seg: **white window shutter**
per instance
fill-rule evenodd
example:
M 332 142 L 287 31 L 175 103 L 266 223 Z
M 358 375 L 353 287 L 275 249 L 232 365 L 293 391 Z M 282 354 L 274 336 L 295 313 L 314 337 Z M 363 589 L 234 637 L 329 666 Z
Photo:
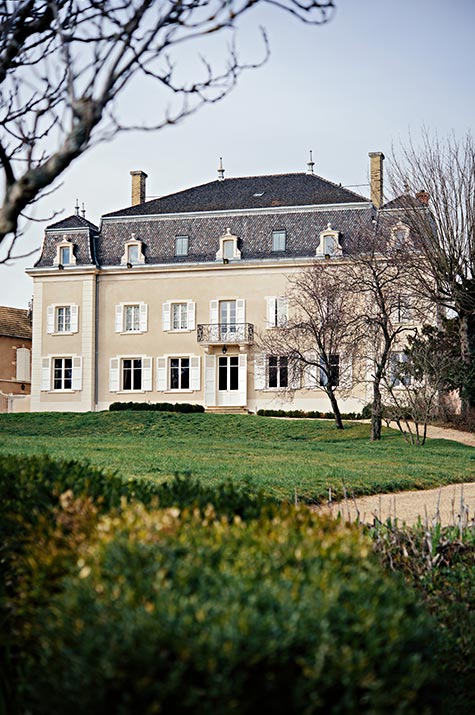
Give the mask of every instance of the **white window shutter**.
M 187 328 L 190 330 L 195 330 L 195 319 L 196 305 L 194 301 L 188 301 L 187 306 Z
M 340 356 L 340 361 L 339 365 L 340 369 L 339 383 L 339 387 L 344 389 L 348 389 L 352 387 L 352 361 L 350 356 Z
M 276 313 L 275 307 L 276 307 L 276 297 L 267 297 L 266 300 L 267 305 L 266 306 L 266 313 L 267 327 L 270 328 L 275 327 L 276 323 L 275 317 Z
M 157 382 L 156 387 L 157 391 L 167 391 L 167 357 L 157 357 Z
M 216 356 L 212 354 L 205 354 L 205 406 L 212 406 L 216 405 Z
M 109 392 L 118 392 L 120 384 L 119 376 L 120 358 L 110 358 L 109 381 Z
M 23 382 L 30 382 L 30 350 L 27 348 L 18 348 L 16 351 L 16 380 Z
M 72 390 L 82 390 L 82 357 L 72 357 Z
M 145 332 L 147 332 L 148 326 L 148 308 L 147 304 L 141 303 L 139 308 L 140 320 L 140 331 Z
M 243 299 L 238 299 L 236 302 L 236 323 L 241 324 L 245 323 L 245 300 Z
M 267 356 L 264 354 L 256 354 L 254 358 L 254 390 L 264 390 L 266 386 L 266 364 Z
M 291 363 L 289 367 L 290 367 L 289 373 L 289 387 L 294 390 L 301 388 L 301 367 L 299 363 Z
M 288 318 L 288 300 L 284 298 L 279 298 L 277 301 L 277 326 L 280 327 L 284 326 L 287 322 Z
M 142 360 L 142 389 L 145 391 L 152 391 L 152 358 L 148 357 L 144 357 Z
M 190 359 L 190 385 L 192 390 L 200 391 L 200 356 L 192 356 Z
M 212 325 L 218 324 L 219 320 L 218 313 L 219 306 L 219 302 L 216 300 L 211 300 L 210 303 L 210 324 L 214 324 Z
M 122 332 L 123 330 L 123 306 L 121 305 L 116 305 L 115 312 L 115 332 Z
M 239 405 L 243 406 L 247 405 L 247 355 L 243 354 L 239 356 L 238 378 L 239 380 Z
M 163 303 L 162 308 L 162 325 L 163 331 L 169 331 L 171 324 L 171 303 L 168 301 Z
M 320 370 L 316 363 L 317 359 L 316 354 L 312 353 L 307 355 L 307 359 L 315 364 L 306 364 L 304 372 L 304 384 L 305 388 L 310 389 L 314 389 L 319 386 L 319 374 Z
M 47 311 L 47 334 L 51 334 L 55 332 L 55 307 L 51 305 L 52 306 L 48 306 Z
M 50 358 L 42 358 L 41 381 L 41 390 L 46 391 L 50 390 Z
M 70 331 L 74 333 L 78 332 L 78 310 L 79 306 L 77 305 L 71 305 L 70 308 Z

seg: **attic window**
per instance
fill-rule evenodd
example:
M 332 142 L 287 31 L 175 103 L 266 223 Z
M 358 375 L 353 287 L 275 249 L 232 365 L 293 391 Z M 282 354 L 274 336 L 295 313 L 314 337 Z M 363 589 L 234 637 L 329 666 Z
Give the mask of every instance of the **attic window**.
M 238 237 L 232 234 L 231 233 L 229 227 L 223 236 L 219 238 L 220 244 L 219 249 L 216 254 L 216 260 L 222 260 L 227 263 L 231 260 L 241 260 L 241 252 L 237 247 Z
M 394 249 L 399 250 L 403 249 L 409 237 L 409 227 L 400 221 L 399 221 L 391 228 L 391 242 Z
M 258 198 L 263 196 L 265 192 L 264 191 L 262 192 L 257 192 L 253 194 L 253 198 L 254 197 Z
M 316 250 L 316 255 L 321 257 L 342 256 L 342 250 L 339 239 L 340 233 L 332 229 L 331 223 L 328 223 L 326 230 L 320 232 L 319 239 L 319 243 Z
M 62 241 L 57 244 L 56 251 L 56 256 L 53 262 L 55 265 L 63 267 L 65 266 L 76 265 L 76 258 L 74 254 L 74 244 L 66 239 L 65 235 Z
M 134 234 L 132 234 L 132 238 L 124 244 L 124 253 L 121 258 L 121 265 L 127 265 L 127 267 L 131 267 L 133 265 L 140 265 L 145 263 L 145 257 L 143 253 L 143 242 L 136 239 Z
M 272 234 L 272 252 L 284 252 L 286 249 L 286 230 L 275 230 Z

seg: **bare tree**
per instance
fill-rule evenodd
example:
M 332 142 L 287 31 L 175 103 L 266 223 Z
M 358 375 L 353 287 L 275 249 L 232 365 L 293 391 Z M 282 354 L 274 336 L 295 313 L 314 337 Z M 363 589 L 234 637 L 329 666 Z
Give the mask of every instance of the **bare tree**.
M 472 136 L 469 132 L 459 141 L 454 135 L 443 140 L 424 129 L 420 146 L 415 146 L 411 140 L 394 153 L 390 177 L 393 191 L 398 198 L 393 202 L 398 204 L 404 216 L 403 220 L 418 237 L 417 251 L 412 255 L 411 268 L 414 283 L 422 293 L 433 301 L 445 311 L 454 312 L 458 318 L 461 359 L 468 375 L 473 375 L 475 366 L 475 144 Z M 466 382 L 461 394 L 464 415 L 467 419 L 475 409 L 475 384 L 473 380 Z M 417 191 L 415 197 L 410 195 L 410 191 Z
M 344 394 L 350 390 L 352 379 L 352 367 L 356 344 L 354 333 L 356 300 L 354 295 L 346 290 L 338 267 L 320 261 L 290 278 L 290 287 L 287 293 L 288 311 L 283 321 L 276 320 L 277 326 L 260 336 L 260 347 L 267 352 L 267 371 L 279 366 L 278 360 L 284 359 L 287 372 L 286 379 L 279 386 L 282 392 L 292 395 L 300 385 L 300 379 L 303 374 L 305 388 L 322 390 L 329 399 L 337 429 L 344 429 L 336 392 Z
M 393 356 L 385 380 L 385 419 L 396 423 L 407 442 L 414 445 L 425 445 L 428 423 L 438 412 L 440 399 L 458 381 L 452 353 L 444 343 L 446 337 L 435 326 L 426 326 L 408 337 L 404 351 Z
M 367 364 L 367 378 L 371 384 L 372 397 L 371 402 L 371 441 L 380 440 L 383 414 L 383 399 L 382 390 L 392 354 L 404 345 L 404 334 L 414 330 L 414 324 L 420 311 L 409 279 L 407 256 L 410 251 L 410 237 L 406 236 L 404 242 L 387 231 L 382 217 L 375 221 L 373 230 L 365 235 L 361 235 L 357 245 L 352 246 L 345 270 L 347 290 L 359 297 L 357 316 L 358 329 L 357 333 L 360 337 L 362 350 Z
M 253 65 L 241 64 L 233 42 L 224 69 L 216 71 L 203 59 L 201 72 L 181 81 L 176 61 L 183 43 L 234 30 L 238 19 L 260 2 L 287 12 L 305 22 L 319 24 L 328 20 L 334 8 L 333 0 L 183 0 L 179 2 L 147 0 L 4 0 L 0 5 L 0 82 L 1 92 L 0 115 L 0 159 L 6 185 L 0 213 L 0 243 L 7 237 L 16 238 L 24 211 L 91 145 L 110 138 L 123 129 L 158 129 L 178 121 L 205 103 L 218 101 L 233 87 L 242 69 Z M 126 124 L 121 119 L 119 101 L 126 87 L 139 76 L 156 82 L 155 91 L 164 92 L 164 112 L 149 126 L 136 121 Z M 167 91 L 172 101 L 171 107 L 165 105 Z

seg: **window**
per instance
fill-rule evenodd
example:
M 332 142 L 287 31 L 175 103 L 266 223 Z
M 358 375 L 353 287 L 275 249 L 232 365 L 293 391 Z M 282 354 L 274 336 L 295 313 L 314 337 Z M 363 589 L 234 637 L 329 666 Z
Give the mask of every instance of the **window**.
M 162 311 L 163 331 L 169 331 L 171 330 L 176 331 L 195 330 L 195 303 L 192 301 L 168 301 L 163 304 Z
M 78 306 L 73 304 L 69 305 L 51 305 L 47 307 L 47 330 L 48 334 L 56 334 L 54 333 L 69 334 L 78 332 Z
M 232 260 L 239 260 L 241 257 L 241 253 L 237 245 L 238 240 L 237 236 L 231 234 L 229 227 L 223 236 L 220 237 L 219 249 L 216 254 L 216 260 L 221 260 L 226 262 Z
M 53 358 L 53 390 L 72 390 L 72 358 Z
M 190 389 L 190 358 L 170 358 L 170 390 L 186 390 Z
M 64 268 L 65 266 L 74 265 L 76 264 L 76 258 L 74 254 L 74 244 L 66 239 L 66 236 L 64 236 L 62 241 L 56 245 L 56 255 L 53 262 L 54 265 Z
M 188 254 L 189 239 L 187 235 L 181 236 L 175 236 L 175 256 L 187 256 Z
M 222 250 L 223 258 L 230 260 L 233 258 L 234 254 L 234 241 L 230 240 L 224 240 L 222 246 Z
M 286 250 L 286 230 L 277 230 L 272 232 L 272 252 L 282 252 Z
M 127 254 L 128 262 L 132 264 L 137 264 L 139 260 L 139 247 L 137 244 L 133 244 L 128 246 L 127 250 Z
M 186 303 L 173 303 L 172 306 L 172 330 L 186 330 L 188 326 L 188 322 L 187 318 L 188 314 L 188 307 Z
M 390 359 L 390 379 L 393 386 L 396 387 L 409 386 L 411 383 L 411 377 L 408 373 L 406 375 L 405 364 L 408 360 L 407 354 L 401 351 L 402 352 L 392 352 Z
M 409 227 L 400 221 L 398 221 L 391 230 L 391 242 L 394 249 L 399 250 L 403 249 L 406 246 L 410 231 L 409 232 Z
M 321 232 L 319 238 L 319 243 L 316 250 L 316 255 L 321 257 L 326 256 L 342 256 L 342 248 L 339 241 L 340 233 L 332 229 L 331 223 L 327 223 L 327 229 Z
M 126 266 L 129 268 L 135 266 L 145 264 L 145 257 L 143 251 L 143 242 L 134 238 L 135 234 L 132 234 L 132 238 L 124 244 L 124 253 L 121 258 L 121 265 Z
M 268 356 L 268 388 L 284 388 L 288 387 L 288 358 L 285 356 Z
M 124 331 L 127 332 L 140 331 L 140 318 L 139 305 L 128 305 L 124 307 Z
M 60 248 L 60 264 L 65 265 L 69 265 L 71 261 L 71 247 L 69 246 L 65 246 Z
M 142 390 L 142 359 L 138 358 L 130 359 L 126 358 L 122 360 L 122 388 L 124 391 Z
M 320 358 L 320 386 L 325 387 L 325 386 L 338 387 L 340 383 L 340 359 L 339 355 L 331 354 L 328 359 L 328 363 L 327 365 L 322 355 Z
M 200 357 L 191 355 L 185 356 L 165 356 L 157 357 L 156 387 L 157 391 L 178 390 L 196 391 L 200 390 Z
M 119 304 L 116 306 L 115 323 L 115 332 L 122 333 L 142 333 L 147 331 L 148 321 L 148 308 L 147 304 L 141 303 L 133 304 Z
M 408 296 L 399 295 L 397 298 L 396 308 L 394 312 L 394 316 L 395 322 L 400 324 L 407 323 L 411 321 L 411 302 Z
M 62 306 L 56 308 L 56 317 L 55 322 L 56 332 L 71 332 L 71 306 Z
M 288 322 L 288 301 L 286 298 L 278 297 L 269 297 L 265 300 L 267 301 L 267 325 L 269 328 L 282 327 Z

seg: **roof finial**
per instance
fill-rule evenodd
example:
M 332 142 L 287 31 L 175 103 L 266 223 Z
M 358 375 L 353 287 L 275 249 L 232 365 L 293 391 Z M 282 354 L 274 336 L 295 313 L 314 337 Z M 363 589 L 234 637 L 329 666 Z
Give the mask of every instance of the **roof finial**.
M 77 216 L 79 216 L 79 202 L 77 198 L 76 197 L 75 214 Z
M 314 173 L 313 166 L 314 168 L 315 162 L 313 161 L 312 154 L 312 150 L 310 150 L 309 153 L 309 161 L 307 164 L 307 172 L 305 172 L 309 175 L 313 175 Z
M 407 177 L 405 177 L 404 180 L 404 193 L 406 194 L 410 194 L 410 185 Z
M 86 212 L 84 202 L 82 202 L 82 208 L 81 213 L 83 218 L 85 218 Z
M 220 161 L 218 171 L 218 179 L 219 181 L 223 181 L 224 179 L 224 173 L 225 171 L 223 167 L 222 161 L 222 157 L 220 157 Z

